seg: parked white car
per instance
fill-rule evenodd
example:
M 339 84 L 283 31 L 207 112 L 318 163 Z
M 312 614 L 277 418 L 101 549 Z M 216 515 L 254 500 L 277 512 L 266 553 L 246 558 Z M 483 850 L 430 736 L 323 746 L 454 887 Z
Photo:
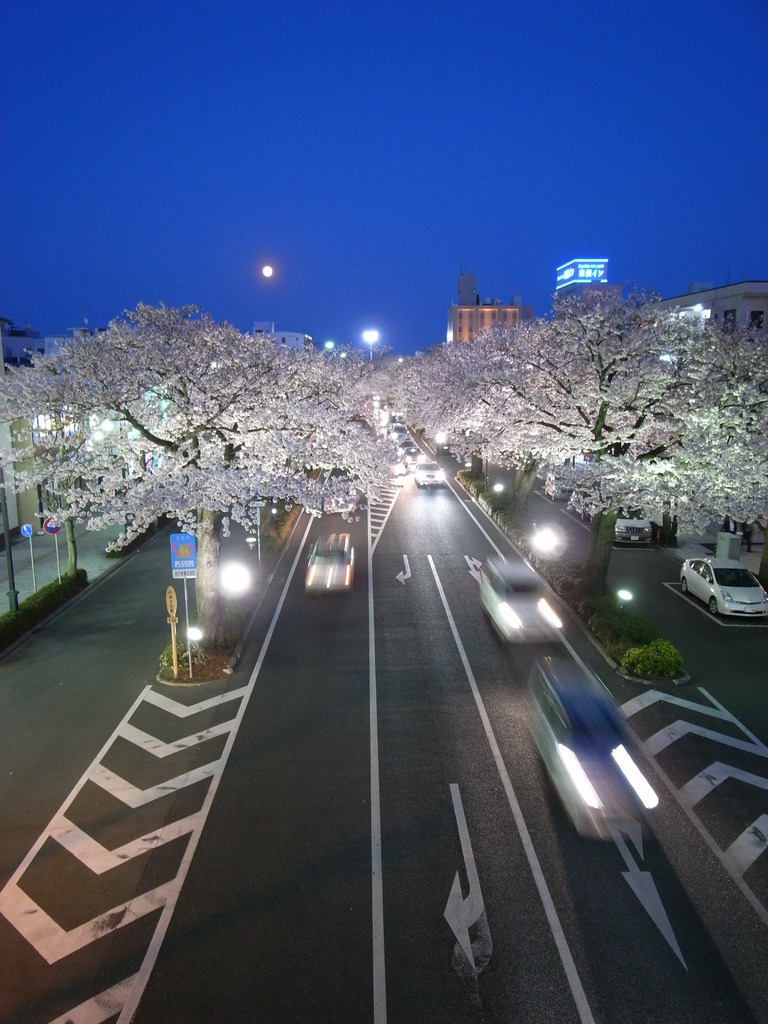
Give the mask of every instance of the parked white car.
M 752 616 L 768 616 L 768 595 L 754 575 L 737 560 L 708 557 L 685 560 L 681 568 L 680 582 L 683 593 L 689 593 L 705 603 L 713 615 Z

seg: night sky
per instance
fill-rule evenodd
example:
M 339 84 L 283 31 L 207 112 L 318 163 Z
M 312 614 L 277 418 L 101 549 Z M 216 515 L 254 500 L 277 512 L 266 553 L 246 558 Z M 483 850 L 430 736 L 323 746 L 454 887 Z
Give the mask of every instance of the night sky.
M 690 283 L 768 279 L 768 3 L 764 0 L 597 0 L 565 3 L 540 0 L 343 3 L 284 0 L 0 0 L 0 124 L 2 128 L 0 315 L 49 335 L 83 324 L 102 326 L 139 302 L 196 305 L 248 332 L 256 320 L 272 320 L 280 328 L 359 347 L 364 329 L 376 328 L 392 351 L 408 353 L 445 341 L 446 315 L 462 268 L 476 274 L 480 296 L 521 297 L 541 317 L 550 310 L 557 266 L 575 257 L 609 257 L 609 281 L 681 295 Z M 260 273 L 265 262 L 276 268 L 269 282 Z

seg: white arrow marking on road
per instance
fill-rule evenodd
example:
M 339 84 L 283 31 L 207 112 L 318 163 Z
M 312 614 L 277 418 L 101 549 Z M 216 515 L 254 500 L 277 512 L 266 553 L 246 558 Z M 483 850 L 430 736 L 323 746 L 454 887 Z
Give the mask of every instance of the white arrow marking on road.
M 473 971 L 478 974 L 490 962 L 491 949 L 490 933 L 487 928 L 482 930 L 485 941 L 484 948 L 478 948 L 481 963 L 477 966 L 468 930 L 479 922 L 485 911 L 479 880 L 458 785 L 451 783 L 450 788 L 458 827 L 465 867 L 469 884 L 469 893 L 466 898 L 462 898 L 460 878 L 457 870 L 444 914 Z M 483 947 L 482 936 L 477 944 Z
M 642 845 L 642 831 L 638 822 L 632 826 L 619 828 L 610 827 L 612 837 L 629 870 L 621 873 L 634 893 L 686 970 L 687 967 L 658 892 L 650 872 L 641 870 L 635 862 L 621 834 L 623 830 L 632 841 L 640 857 L 643 858 Z
M 465 555 L 465 560 L 468 566 L 470 574 L 479 584 L 480 578 L 480 568 L 482 565 L 482 561 Z
M 411 578 L 411 573 L 409 565 L 408 557 L 405 555 L 403 555 L 404 565 L 404 571 L 401 571 L 396 577 L 404 586 L 405 580 Z

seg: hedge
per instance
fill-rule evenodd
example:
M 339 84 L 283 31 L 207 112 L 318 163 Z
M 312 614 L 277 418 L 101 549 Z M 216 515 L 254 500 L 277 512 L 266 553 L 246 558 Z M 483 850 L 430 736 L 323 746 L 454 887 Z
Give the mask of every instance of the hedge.
M 35 593 L 21 602 L 17 612 L 9 611 L 0 617 L 0 650 L 5 649 L 57 610 L 88 585 L 87 571 L 79 568 L 75 577 L 63 577 L 61 583 L 55 581 L 42 587 Z

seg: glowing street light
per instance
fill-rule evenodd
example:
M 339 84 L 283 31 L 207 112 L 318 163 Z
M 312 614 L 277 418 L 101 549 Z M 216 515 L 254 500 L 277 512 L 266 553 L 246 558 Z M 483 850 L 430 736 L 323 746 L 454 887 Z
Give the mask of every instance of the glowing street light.
M 222 567 L 220 575 L 220 582 L 222 589 L 232 595 L 242 594 L 251 586 L 251 579 L 250 574 L 246 567 L 238 563 L 231 563 Z
M 262 275 L 267 279 L 272 277 L 274 272 L 272 266 L 268 265 L 262 266 Z
M 378 330 L 372 329 L 368 329 L 363 332 L 363 339 L 365 343 L 369 345 L 369 360 L 372 359 L 372 352 L 373 346 L 379 339 L 379 334 Z

